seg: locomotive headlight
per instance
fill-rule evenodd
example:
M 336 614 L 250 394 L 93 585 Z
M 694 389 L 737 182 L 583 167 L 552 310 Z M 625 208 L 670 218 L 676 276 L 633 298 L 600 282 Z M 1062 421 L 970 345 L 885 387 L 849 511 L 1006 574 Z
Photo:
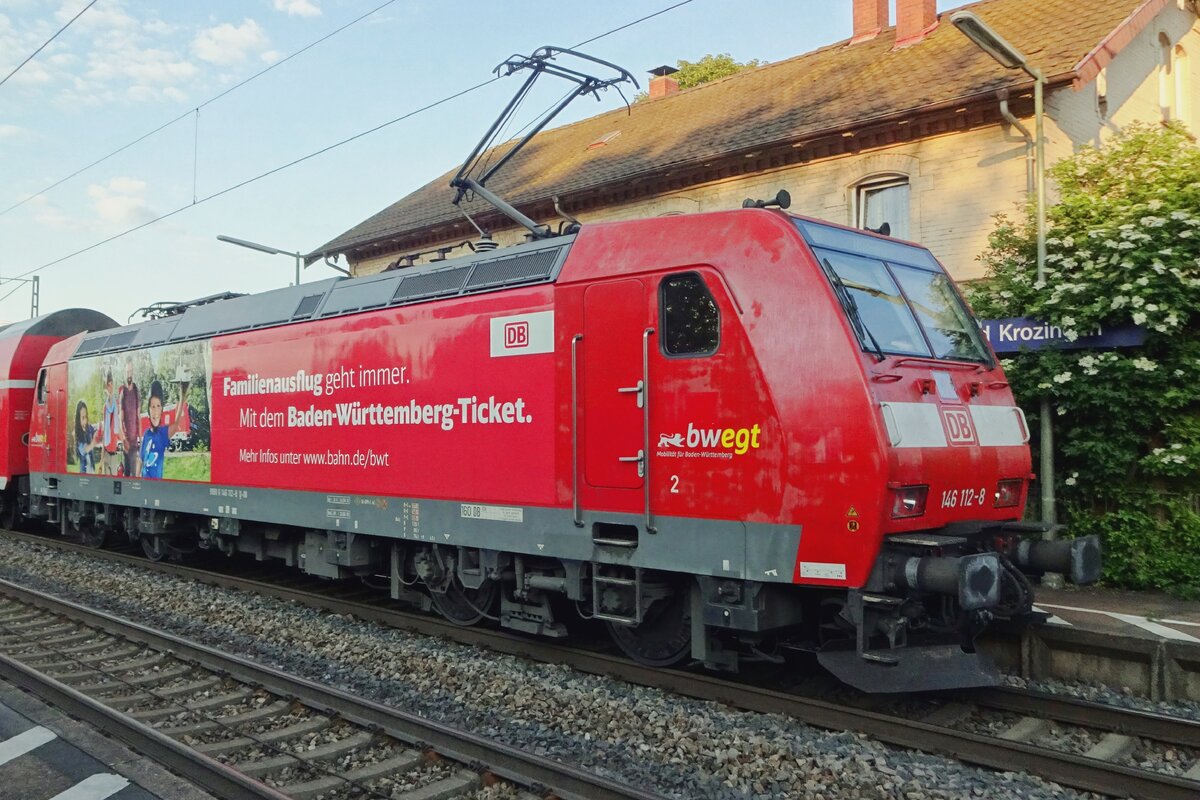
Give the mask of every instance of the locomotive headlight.
M 1000 508 L 1016 506 L 1020 500 L 1023 484 L 1023 479 L 1010 479 L 999 481 L 995 495 L 994 508 Z
M 916 486 L 904 486 L 893 490 L 892 518 L 906 518 L 920 516 L 925 512 L 928 488 L 925 484 Z

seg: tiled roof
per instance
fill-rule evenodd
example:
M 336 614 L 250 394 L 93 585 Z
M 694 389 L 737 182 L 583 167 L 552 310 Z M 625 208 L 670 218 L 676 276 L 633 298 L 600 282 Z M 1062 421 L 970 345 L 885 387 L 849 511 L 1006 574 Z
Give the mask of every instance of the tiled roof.
M 566 199 L 575 193 L 767 146 L 799 141 L 824 131 L 851 129 L 880 118 L 957 101 L 1030 81 L 1021 71 L 1006 71 L 952 26 L 946 11 L 936 29 L 921 42 L 895 51 L 895 27 L 889 28 L 870 41 L 849 45 L 847 40 L 790 59 L 753 69 L 660 99 L 638 103 L 538 134 L 506 167 L 489 181 L 487 187 L 521 209 L 556 194 Z M 1076 78 L 1082 61 L 1139 9 L 1161 4 L 1161 0 L 985 0 L 966 6 L 1025 54 L 1052 82 Z M 427 228 L 463 219 L 451 202 L 450 171 L 315 250 L 311 257 L 334 254 L 415 234 Z M 621 134 L 593 150 L 588 145 L 618 129 Z M 469 209 L 482 211 L 485 204 L 476 200 Z

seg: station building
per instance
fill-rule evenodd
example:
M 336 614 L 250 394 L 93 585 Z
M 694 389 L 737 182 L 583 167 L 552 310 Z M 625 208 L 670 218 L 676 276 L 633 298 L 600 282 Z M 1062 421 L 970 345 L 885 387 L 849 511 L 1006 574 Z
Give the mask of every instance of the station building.
M 781 188 L 791 192 L 791 211 L 858 227 L 889 225 L 892 235 L 928 245 L 959 281 L 982 276 L 980 261 L 996 213 L 1016 211 L 1031 191 L 1033 180 L 1034 82 L 1023 70 L 1007 70 L 949 23 L 951 12 L 937 13 L 935 0 L 895 0 L 896 20 L 890 18 L 888 0 L 852 0 L 853 29 L 847 38 L 814 51 L 682 91 L 668 74 L 652 78 L 648 100 L 540 133 L 487 186 L 535 221 L 557 227 L 561 219 L 553 204 L 584 222 L 739 208 L 743 198 L 770 198 Z M 1130 123 L 1176 120 L 1200 131 L 1200 24 L 1195 0 L 985 0 L 965 6 L 1019 50 L 1046 78 L 1047 163 L 1052 163 Z M 449 172 L 327 242 L 308 256 L 309 262 L 344 257 L 356 276 L 456 255 L 478 234 L 451 203 Z M 502 246 L 522 240 L 525 232 L 480 200 L 462 205 Z

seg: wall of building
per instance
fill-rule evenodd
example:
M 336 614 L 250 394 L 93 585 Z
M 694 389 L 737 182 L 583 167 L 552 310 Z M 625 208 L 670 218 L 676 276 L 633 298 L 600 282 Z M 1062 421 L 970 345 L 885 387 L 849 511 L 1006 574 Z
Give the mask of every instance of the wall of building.
M 698 186 L 676 193 L 588 212 L 580 221 L 602 221 L 739 208 L 746 197 L 769 198 L 785 188 L 792 196 L 791 212 L 853 225 L 858 183 L 885 175 L 904 175 L 910 182 L 910 223 L 914 238 L 930 247 L 957 279 L 972 279 L 983 273 L 975 257 L 984 249 L 993 214 L 1014 211 L 1022 201 L 1026 188 L 1024 139 L 1004 126 L 935 137 L 869 153 L 849 155 Z M 395 260 L 395 254 L 356 263 L 355 274 L 373 274 Z M 522 241 L 523 232 L 509 229 L 494 234 L 501 247 Z

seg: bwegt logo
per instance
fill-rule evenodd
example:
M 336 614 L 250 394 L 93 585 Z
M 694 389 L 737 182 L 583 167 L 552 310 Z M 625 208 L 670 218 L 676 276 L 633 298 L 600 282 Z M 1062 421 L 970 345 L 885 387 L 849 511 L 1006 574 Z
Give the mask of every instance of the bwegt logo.
M 724 449 L 731 450 L 739 456 L 751 449 L 760 449 L 760 427 L 757 423 L 750 427 L 732 428 L 698 428 L 690 422 L 686 433 L 660 434 L 658 448 L 671 447 L 693 449 Z

